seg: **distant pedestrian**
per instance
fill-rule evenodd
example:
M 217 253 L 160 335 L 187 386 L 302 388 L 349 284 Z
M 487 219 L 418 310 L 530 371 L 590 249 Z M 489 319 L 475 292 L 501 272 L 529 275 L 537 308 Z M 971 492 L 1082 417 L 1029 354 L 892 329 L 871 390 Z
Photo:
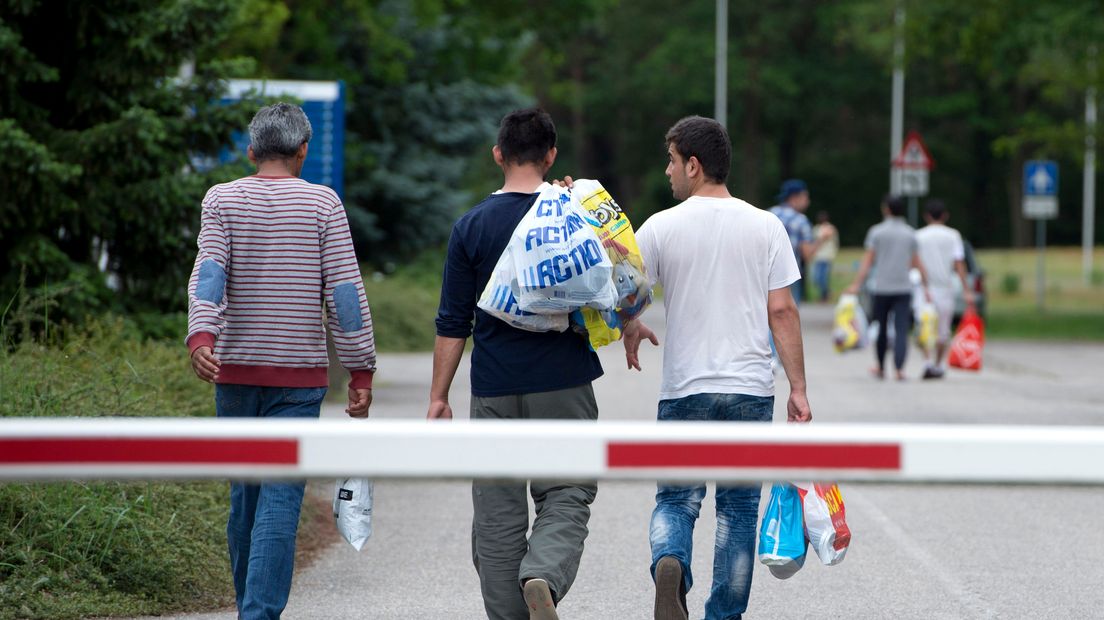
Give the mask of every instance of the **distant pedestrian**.
M 368 417 L 376 356 L 372 321 L 343 205 L 332 189 L 299 179 L 313 130 L 300 107 L 279 102 L 259 110 L 250 123 L 248 156 L 258 173 L 210 188 L 203 200 L 197 255 L 188 287 L 189 309 L 187 342 L 194 372 L 202 380 L 215 383 L 216 414 L 220 418 L 318 419 L 328 384 L 328 356 L 322 304 L 327 306 L 328 323 L 341 363 L 350 373 L 347 414 L 357 418 Z M 288 600 L 304 484 L 295 480 L 254 483 L 232 482 L 227 537 L 239 619 L 247 620 L 279 618 Z
M 934 360 L 929 359 L 929 351 L 923 351 L 927 363 L 922 378 L 929 379 L 944 377 L 943 361 L 950 339 L 955 303 L 954 281 L 957 277 L 961 285 L 965 302 L 971 308 L 975 303 L 973 291 L 968 287 L 965 260 L 965 248 L 960 232 L 946 225 L 949 218 L 949 212 L 941 200 L 933 199 L 926 202 L 924 218 L 928 224 L 916 233 L 920 258 L 928 277 L 931 302 L 935 309 L 938 323 Z
M 475 336 L 471 359 L 472 420 L 521 420 L 544 419 L 597 420 L 598 410 L 591 382 L 603 374 L 601 364 L 585 338 L 571 330 L 560 332 L 534 332 L 517 329 L 477 308 L 477 301 L 519 222 L 531 208 L 557 155 L 555 125 L 544 110 L 530 109 L 512 112 L 503 118 L 492 156 L 505 175 L 502 188 L 482 200 L 455 223 L 449 240 L 440 299 L 428 419 L 450 419 L 454 416 L 447 397 L 468 337 Z M 557 616 L 556 608 L 575 580 L 588 531 L 591 505 L 598 489 L 595 482 L 540 481 L 473 482 L 473 560 L 479 577 L 486 613 L 493 620 L 554 620 Z M 530 528 L 528 496 L 532 496 L 537 515 Z
M 839 234 L 835 226 L 830 222 L 827 211 L 818 211 L 816 218 L 817 223 L 813 228 L 813 237 L 821 242 L 819 247 L 813 255 L 813 282 L 819 290 L 819 302 L 827 302 L 830 295 L 830 284 L 832 265 L 838 253 L 839 245 Z
M 894 360 L 897 380 L 905 380 L 904 367 L 907 355 L 908 337 L 912 323 L 912 284 L 908 273 L 913 267 L 919 270 L 924 291 L 927 297 L 927 277 L 919 257 L 915 230 L 904 221 L 906 207 L 903 198 L 888 195 L 882 202 L 883 221 L 869 229 L 864 243 L 865 251 L 858 273 L 846 293 L 857 294 L 873 268 L 874 272 L 869 287 L 873 304 L 873 320 L 878 322 L 879 328 L 875 351 L 877 366 L 870 371 L 876 378 L 885 378 L 885 357 L 888 347 L 889 315 L 894 317 Z
M 810 205 L 810 194 L 805 182 L 798 179 L 791 179 L 784 182 L 777 197 L 780 203 L 770 209 L 783 223 L 799 268 L 800 279 L 793 283 L 792 292 L 795 303 L 800 304 L 805 296 L 804 285 L 806 274 L 806 265 L 825 241 L 814 237 L 811 224 L 805 213 Z
M 636 233 L 645 265 L 664 288 L 667 331 L 657 417 L 661 421 L 712 421 L 768 423 L 773 419 L 775 389 L 767 326 L 773 331 L 782 363 L 789 379 L 788 420 L 807 423 L 812 416 L 807 398 L 799 314 L 790 287 L 801 276 L 786 231 L 778 218 L 730 195 L 726 185 L 732 148 L 724 126 L 711 119 L 687 116 L 665 134 L 669 159 L 666 172 L 678 205 L 652 215 Z M 716 490 L 717 525 L 711 588 L 705 606 L 706 620 L 739 618 L 747 608 L 754 566 L 760 484 L 718 484 Z M 655 619 L 688 619 L 685 596 L 693 584 L 691 572 L 692 533 L 706 490 L 705 481 L 695 484 L 659 483 L 650 527 L 651 569 L 656 586 Z M 638 348 L 643 337 L 657 343 L 654 334 L 637 319 L 627 325 L 624 338 L 628 366 L 639 369 Z

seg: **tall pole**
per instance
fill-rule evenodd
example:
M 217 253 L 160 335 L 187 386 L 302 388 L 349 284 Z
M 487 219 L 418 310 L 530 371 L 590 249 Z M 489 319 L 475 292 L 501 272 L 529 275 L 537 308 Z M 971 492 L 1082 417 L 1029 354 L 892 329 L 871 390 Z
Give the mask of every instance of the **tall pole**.
M 1037 263 L 1037 307 L 1039 311 L 1045 311 L 1045 258 L 1046 236 L 1046 218 L 1037 218 L 1036 223 Z
M 901 152 L 903 141 L 903 123 L 905 72 L 905 46 L 904 33 L 905 17 L 904 0 L 898 0 L 895 15 L 895 37 L 893 62 L 890 155 L 891 160 Z M 890 193 L 900 195 L 901 189 L 898 177 L 891 167 L 890 176 Z
M 1095 190 L 1095 169 L 1096 165 L 1095 138 L 1097 115 L 1095 87 L 1091 86 L 1086 91 L 1085 117 L 1086 133 L 1083 178 L 1083 261 L 1083 283 L 1088 288 L 1092 283 L 1094 240 Z M 1094 45 L 1090 48 L 1089 57 L 1090 80 L 1096 80 L 1096 49 Z
M 715 107 L 714 118 L 723 126 L 727 126 L 727 54 L 728 32 L 728 0 L 717 0 L 716 17 L 716 36 L 715 85 Z

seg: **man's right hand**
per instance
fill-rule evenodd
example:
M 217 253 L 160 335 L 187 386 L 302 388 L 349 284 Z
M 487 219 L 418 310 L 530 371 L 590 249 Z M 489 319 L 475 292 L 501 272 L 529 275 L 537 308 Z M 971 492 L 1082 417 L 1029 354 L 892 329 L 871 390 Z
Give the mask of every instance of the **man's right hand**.
M 809 423 L 812 419 L 811 409 L 806 396 L 804 392 L 791 392 L 787 406 L 787 414 L 788 422 L 803 423 Z
M 443 400 L 433 400 L 430 404 L 427 415 L 427 419 L 432 420 L 438 419 L 445 420 L 451 420 L 453 417 L 453 413 L 451 407 L 447 401 Z
M 193 370 L 198 378 L 206 382 L 213 383 L 218 377 L 219 368 L 221 363 L 213 354 L 212 348 L 208 346 L 199 346 L 191 353 L 191 362 Z
M 371 388 L 354 388 L 350 387 L 348 390 L 348 406 L 345 411 L 350 417 L 357 418 L 367 418 L 369 415 L 369 410 L 372 400 L 372 392 Z

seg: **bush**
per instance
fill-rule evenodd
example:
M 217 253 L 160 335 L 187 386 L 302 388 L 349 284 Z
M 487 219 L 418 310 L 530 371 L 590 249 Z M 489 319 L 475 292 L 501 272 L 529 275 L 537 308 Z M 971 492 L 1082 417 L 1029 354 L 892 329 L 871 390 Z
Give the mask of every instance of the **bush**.
M 1006 273 L 1002 278 L 1000 286 L 1002 293 L 1011 296 L 1018 295 L 1021 288 L 1021 276 L 1017 273 Z

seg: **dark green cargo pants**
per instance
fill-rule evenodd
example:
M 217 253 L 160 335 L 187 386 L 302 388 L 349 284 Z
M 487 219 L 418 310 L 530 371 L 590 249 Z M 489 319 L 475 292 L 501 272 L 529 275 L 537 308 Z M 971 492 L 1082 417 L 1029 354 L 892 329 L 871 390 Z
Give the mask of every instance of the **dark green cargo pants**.
M 557 603 L 563 598 L 575 579 L 587 534 L 590 508 L 597 491 L 597 483 L 563 482 L 533 482 L 528 484 L 528 492 L 533 498 L 536 514 L 528 541 L 529 519 L 526 482 L 495 483 L 476 481 L 472 484 L 474 513 L 472 541 L 473 561 L 479 575 L 486 612 L 491 620 L 526 620 L 529 616 L 521 591 L 521 585 L 526 579 L 539 578 L 547 581 Z M 471 397 L 471 419 L 551 419 L 596 420 L 598 412 L 591 384 L 550 392 L 494 397 Z

